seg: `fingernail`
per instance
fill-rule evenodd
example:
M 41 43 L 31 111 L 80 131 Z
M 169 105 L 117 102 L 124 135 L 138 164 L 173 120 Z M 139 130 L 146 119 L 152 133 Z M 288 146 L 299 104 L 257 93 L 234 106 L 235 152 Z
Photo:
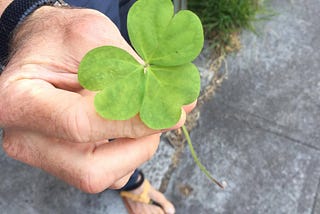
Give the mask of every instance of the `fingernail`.
M 169 208 L 166 210 L 166 214 L 175 214 L 175 209 L 173 208 Z

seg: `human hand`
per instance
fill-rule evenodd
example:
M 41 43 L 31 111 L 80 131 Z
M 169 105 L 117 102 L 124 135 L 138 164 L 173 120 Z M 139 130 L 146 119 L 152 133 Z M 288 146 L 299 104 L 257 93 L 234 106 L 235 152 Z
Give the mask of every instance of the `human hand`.
M 80 60 L 90 50 L 101 45 L 111 45 L 119 47 L 131 53 L 137 60 L 141 60 L 121 36 L 115 25 L 108 18 L 96 11 L 87 9 L 79 9 L 57 8 L 44 6 L 31 15 L 18 29 L 12 41 L 12 48 L 10 60 L 0 78 L 0 127 L 4 128 L 3 148 L 8 155 L 31 166 L 38 167 L 60 178 L 70 184 L 84 191 L 92 193 L 100 192 L 107 188 L 118 188 L 124 185 L 130 177 L 132 171 L 144 162 L 151 158 L 158 146 L 161 131 L 151 130 L 142 123 L 138 116 L 126 121 L 115 121 L 105 120 L 96 114 L 93 103 L 95 93 L 87 91 L 80 86 L 77 80 L 77 70 Z M 186 112 L 190 111 L 195 106 L 195 102 L 183 108 L 180 122 L 173 129 L 180 127 L 184 122 Z M 109 143 L 107 139 L 116 139 Z

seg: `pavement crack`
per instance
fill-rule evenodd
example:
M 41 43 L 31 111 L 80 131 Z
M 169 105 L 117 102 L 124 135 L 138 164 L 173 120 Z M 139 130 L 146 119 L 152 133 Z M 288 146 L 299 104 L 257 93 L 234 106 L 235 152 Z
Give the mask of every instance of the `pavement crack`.
M 256 126 L 256 128 L 269 133 L 273 134 L 277 136 L 282 137 L 291 141 L 297 144 L 308 147 L 308 148 L 318 151 L 320 151 L 320 148 L 319 148 L 308 143 L 303 141 L 301 141 L 290 136 L 283 133 L 274 131 L 269 129 L 261 128 L 263 127 Z
M 248 127 L 257 129 L 282 137 L 291 141 L 297 144 L 302 145 L 314 150 L 319 151 L 320 151 L 320 148 L 311 144 L 310 142 L 307 142 L 299 139 L 293 136 L 297 133 L 300 133 L 302 136 L 302 138 L 306 138 L 303 136 L 306 135 L 302 130 L 296 129 L 283 125 L 277 123 L 273 121 L 256 114 L 237 108 L 231 106 L 223 102 L 220 102 L 228 108 L 234 113 L 230 116 L 236 120 L 246 124 Z M 320 140 L 316 138 L 315 139 L 317 143 Z M 307 137 L 314 139 L 314 137 L 310 136 Z
M 235 107 L 231 106 L 224 102 L 222 102 L 220 103 L 226 106 L 226 107 L 234 110 L 233 112 L 237 113 L 237 112 L 241 113 L 238 115 L 248 115 L 252 117 L 252 118 L 256 118 L 264 122 L 269 125 L 279 127 L 279 128 L 288 130 L 293 131 L 297 131 L 301 132 L 301 130 L 296 129 L 292 129 L 292 128 L 278 123 L 274 121 L 257 114 L 256 114 L 252 112 L 246 111 L 242 109 Z
M 316 195 L 315 193 L 314 201 L 311 212 L 313 214 L 317 214 L 314 212 L 318 211 L 316 210 L 317 206 L 316 208 L 317 204 L 317 200 L 318 202 L 317 198 L 319 197 L 320 187 L 320 179 L 319 177 L 319 181 L 316 188 L 317 190 Z

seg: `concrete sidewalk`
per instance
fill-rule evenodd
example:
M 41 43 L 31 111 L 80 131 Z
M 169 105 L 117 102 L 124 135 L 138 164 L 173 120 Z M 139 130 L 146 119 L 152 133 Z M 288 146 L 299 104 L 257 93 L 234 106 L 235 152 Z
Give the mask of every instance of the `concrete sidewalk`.
M 319 50 L 320 40 L 320 27 L 319 23 L 320 13 L 320 2 L 316 0 L 302 1 L 291 1 L 280 0 L 272 2 L 273 8 L 280 14 L 263 26 L 262 36 L 258 37 L 249 33 L 243 33 L 242 38 L 243 49 L 238 53 L 228 58 L 229 78 L 224 82 L 214 98 L 202 107 L 199 125 L 191 134 L 197 151 L 203 162 L 217 178 L 227 181 L 229 185 L 223 192 L 211 184 L 199 171 L 195 166 L 187 148 L 179 167 L 171 178 L 166 194 L 177 206 L 178 213 L 256 213 L 320 214 L 319 186 L 320 170 L 320 135 L 319 131 L 320 123 L 320 54 Z M 190 188 L 191 193 L 184 195 L 180 190 L 184 187 Z
M 201 160 L 217 179 L 227 181 L 228 187 L 224 190 L 219 189 L 208 180 L 195 164 L 187 147 L 184 150 L 177 168 L 171 172 L 169 178 L 165 177 L 170 169 L 175 149 L 163 141 L 155 157 L 147 164 L 142 167 L 151 181 L 156 187 L 161 187 L 165 179 L 169 182 L 165 189 L 165 195 L 175 203 L 178 214 L 206 214 L 221 213 L 256 214 L 260 213 L 281 214 L 320 214 L 320 96 L 320 0 L 272 0 L 272 6 L 279 14 L 266 23 L 260 23 L 261 37 L 245 31 L 241 37 L 243 47 L 239 53 L 230 55 L 227 59 L 228 67 L 228 78 L 216 92 L 216 95 L 202 106 L 198 125 L 191 134 L 195 148 Z M 10 159 L 0 149 L 0 214 L 50 214 L 63 213 L 121 214 L 126 212 L 117 193 L 110 191 L 95 195 L 85 194 L 43 172 Z

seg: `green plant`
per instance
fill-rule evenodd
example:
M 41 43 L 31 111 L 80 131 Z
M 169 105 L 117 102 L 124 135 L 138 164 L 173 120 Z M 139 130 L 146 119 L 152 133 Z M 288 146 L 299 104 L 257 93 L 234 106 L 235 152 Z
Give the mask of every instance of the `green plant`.
M 262 0 L 188 0 L 188 8 L 196 13 L 200 18 L 203 24 L 205 30 L 205 34 L 207 39 L 211 40 L 214 46 L 223 46 L 229 44 L 229 38 L 231 34 L 237 32 L 241 29 L 246 29 L 255 32 L 254 22 L 259 20 L 263 20 L 267 18 L 272 14 L 265 6 L 265 2 Z
M 131 42 L 136 51 L 145 62 L 141 64 L 125 51 L 115 47 L 100 47 L 91 51 L 83 58 L 79 68 L 79 80 L 82 86 L 90 90 L 99 91 L 95 99 L 95 106 L 98 113 L 106 119 L 119 120 L 126 120 L 139 113 L 142 121 L 152 129 L 163 129 L 171 127 L 178 122 L 181 114 L 181 106 L 192 102 L 198 97 L 200 89 L 200 79 L 198 70 L 191 62 L 201 51 L 204 40 L 201 22 L 196 15 L 189 11 L 182 11 L 174 16 L 172 3 L 168 0 L 148 1 L 137 1 L 130 10 L 128 16 L 128 31 Z
M 204 41 L 202 25 L 198 17 L 190 11 L 184 10 L 174 15 L 173 3 L 169 0 L 139 0 L 133 5 L 128 14 L 128 30 L 131 43 L 145 63 L 141 64 L 125 51 L 119 48 L 111 46 L 99 47 L 88 52 L 82 60 L 79 67 L 78 78 L 80 83 L 84 88 L 98 92 L 94 102 L 97 113 L 106 119 L 117 120 L 126 120 L 138 114 L 143 122 L 152 129 L 166 129 L 176 124 L 181 117 L 181 107 L 196 100 L 200 91 L 200 78 L 198 68 L 190 62 L 197 57 L 203 46 Z M 199 160 L 195 159 L 199 166 Z M 190 139 L 186 131 L 187 138 Z

